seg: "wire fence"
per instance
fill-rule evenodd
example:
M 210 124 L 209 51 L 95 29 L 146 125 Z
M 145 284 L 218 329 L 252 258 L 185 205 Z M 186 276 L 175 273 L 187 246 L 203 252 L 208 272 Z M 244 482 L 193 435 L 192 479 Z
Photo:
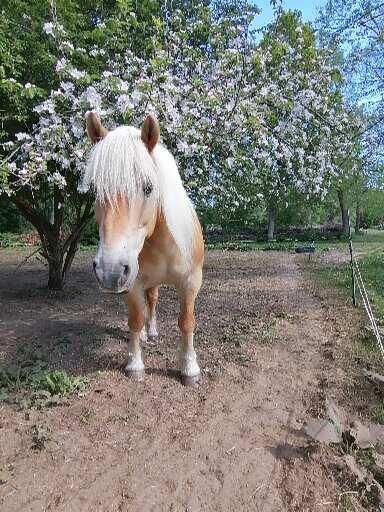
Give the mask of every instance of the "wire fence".
M 350 262 L 352 286 L 352 298 L 354 306 L 357 306 L 356 285 L 358 290 L 371 325 L 371 327 L 377 342 L 379 350 L 384 362 L 384 349 L 383 342 L 381 338 L 381 334 L 373 311 L 371 305 L 367 291 L 359 265 L 358 261 L 354 253 L 350 224 L 349 222 L 349 242 Z M 348 211 L 348 219 L 350 217 Z

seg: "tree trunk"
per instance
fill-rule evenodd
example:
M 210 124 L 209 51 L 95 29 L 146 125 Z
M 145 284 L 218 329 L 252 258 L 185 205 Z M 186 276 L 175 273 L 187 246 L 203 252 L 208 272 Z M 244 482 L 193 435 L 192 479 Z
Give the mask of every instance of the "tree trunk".
M 85 204 L 79 206 L 77 222 L 73 226 L 70 234 L 64 242 L 60 236 L 64 219 L 62 207 L 59 203 L 64 200 L 58 192 L 55 197 L 55 216 L 50 218 L 53 223 L 49 222 L 40 211 L 36 209 L 32 203 L 18 196 L 12 196 L 12 200 L 20 210 L 26 219 L 33 224 L 39 234 L 41 242 L 40 254 L 47 260 L 49 272 L 48 281 L 48 288 L 52 290 L 62 290 L 64 286 L 65 280 L 79 246 L 80 240 L 88 223 L 92 217 L 93 203 L 93 199 L 89 197 Z
M 65 276 L 63 272 L 63 262 L 62 258 L 54 259 L 49 258 L 48 261 L 49 271 L 48 288 L 51 290 L 62 290 L 64 285 L 64 280 Z
M 361 211 L 360 200 L 361 199 L 357 198 L 356 207 L 356 211 L 355 228 L 355 232 L 356 234 L 360 233 L 361 217 Z
M 345 204 L 345 200 L 344 193 L 340 188 L 337 193 L 338 195 L 339 203 L 341 211 L 342 225 L 342 232 L 346 235 L 348 235 L 349 231 L 349 225 L 348 210 Z
M 268 233 L 267 238 L 268 236 L 268 241 L 272 241 L 274 240 L 275 230 L 275 211 L 271 206 L 268 211 Z

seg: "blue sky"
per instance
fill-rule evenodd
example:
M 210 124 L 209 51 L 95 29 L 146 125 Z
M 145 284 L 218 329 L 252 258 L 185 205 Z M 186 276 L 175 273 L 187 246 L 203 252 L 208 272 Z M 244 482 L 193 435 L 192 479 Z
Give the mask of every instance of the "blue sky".
M 317 14 L 318 8 L 324 6 L 327 0 L 283 0 L 283 7 L 286 9 L 294 9 L 298 10 L 302 12 L 304 21 L 311 21 L 315 19 Z M 255 5 L 257 5 L 262 11 L 261 15 L 257 16 L 254 25 L 256 29 L 263 26 L 271 21 L 273 17 L 273 11 L 270 4 L 270 0 L 255 0 Z

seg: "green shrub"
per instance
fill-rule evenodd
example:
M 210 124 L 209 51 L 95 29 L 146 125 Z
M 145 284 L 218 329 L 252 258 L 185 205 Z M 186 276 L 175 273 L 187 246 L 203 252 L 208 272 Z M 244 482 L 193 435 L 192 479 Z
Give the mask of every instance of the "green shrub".
M 7 232 L 3 233 L 0 233 L 0 248 L 8 248 L 21 247 L 25 246 L 25 244 L 22 240 L 22 238 L 20 234 L 19 234 Z

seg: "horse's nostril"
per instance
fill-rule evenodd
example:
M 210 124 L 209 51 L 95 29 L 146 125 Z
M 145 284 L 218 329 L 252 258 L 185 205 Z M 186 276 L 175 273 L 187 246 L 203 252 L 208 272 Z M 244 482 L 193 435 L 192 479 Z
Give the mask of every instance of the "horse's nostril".
M 128 276 L 129 272 L 129 265 L 124 265 L 124 275 L 127 276 Z
M 93 270 L 96 271 L 97 264 L 96 261 L 93 261 Z

